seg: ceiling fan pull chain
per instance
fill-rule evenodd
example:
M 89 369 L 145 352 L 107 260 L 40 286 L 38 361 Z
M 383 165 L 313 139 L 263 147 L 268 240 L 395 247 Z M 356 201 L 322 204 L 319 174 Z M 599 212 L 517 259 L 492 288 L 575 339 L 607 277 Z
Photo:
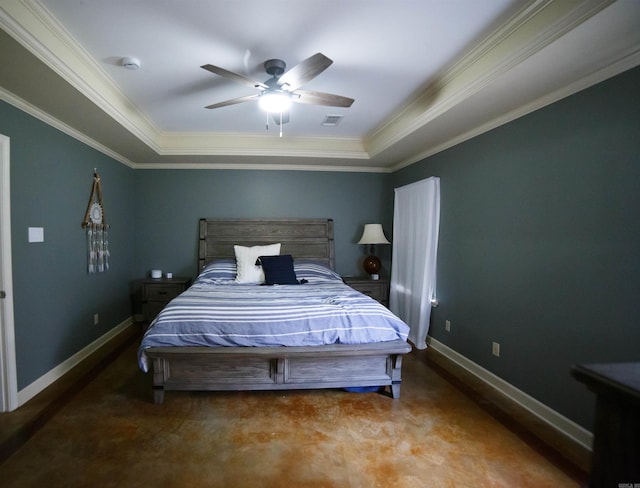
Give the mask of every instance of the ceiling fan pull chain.
M 266 116 L 266 129 L 268 132 L 269 128 L 269 114 L 267 111 Z
M 283 131 L 282 114 L 282 110 L 280 113 L 280 125 L 279 123 L 280 128 L 280 132 L 279 137 L 282 138 L 283 136 Z

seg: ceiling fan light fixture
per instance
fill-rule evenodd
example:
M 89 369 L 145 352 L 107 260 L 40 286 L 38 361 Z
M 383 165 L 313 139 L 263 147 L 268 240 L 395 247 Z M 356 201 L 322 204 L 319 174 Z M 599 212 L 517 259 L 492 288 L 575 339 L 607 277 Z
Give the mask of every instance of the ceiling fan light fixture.
M 259 106 L 264 110 L 271 113 L 280 113 L 288 111 L 291 105 L 291 98 L 289 94 L 278 89 L 277 91 L 267 91 L 262 94 L 259 99 Z

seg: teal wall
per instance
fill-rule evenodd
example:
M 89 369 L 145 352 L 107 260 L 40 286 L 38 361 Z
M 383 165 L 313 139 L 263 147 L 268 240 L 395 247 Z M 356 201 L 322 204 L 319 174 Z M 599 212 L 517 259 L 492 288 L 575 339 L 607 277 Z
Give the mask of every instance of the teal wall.
M 128 285 L 134 260 L 133 233 L 133 171 L 120 163 L 5 103 L 0 101 L 0 133 L 10 137 L 11 209 L 12 258 L 17 372 L 18 388 L 22 389 L 132 315 Z M 81 226 L 91 191 L 94 167 L 101 176 L 106 217 L 113 227 L 110 234 L 111 268 L 109 272 L 90 276 L 87 272 L 86 238 Z M 44 243 L 28 243 L 28 227 L 44 227 Z M 100 315 L 100 323 L 96 326 L 93 321 L 94 312 Z
M 637 68 L 393 174 L 391 178 L 394 188 L 432 175 L 441 177 L 441 220 L 438 267 L 438 292 L 440 304 L 432 313 L 431 336 L 590 430 L 595 396 L 570 377 L 570 367 L 576 363 L 634 361 L 640 360 L 640 224 L 640 69 Z M 491 356 L 491 341 L 501 343 L 501 358 Z M 444 321 L 451 320 L 451 333 L 444 332 Z
M 569 376 L 572 363 L 638 360 L 640 272 L 640 227 L 636 222 L 640 211 L 640 101 L 638 68 L 392 174 L 213 170 L 132 170 L 7 104 L 0 103 L 0 132 L 11 138 L 11 192 L 15 323 L 19 389 L 23 388 L 131 315 L 130 284 L 153 268 L 191 276 L 195 274 L 197 222 L 200 217 L 318 217 L 335 219 L 337 268 L 341 274 L 358 274 L 365 249 L 357 244 L 364 222 L 382 222 L 390 238 L 394 188 L 433 175 L 441 177 L 442 208 L 438 277 L 439 307 L 432 312 L 432 336 L 578 423 L 591 429 L 594 396 Z M 95 166 L 103 178 L 106 215 L 111 223 L 112 270 L 101 275 L 87 276 L 85 240 L 80 224 L 86 208 Z M 27 244 L 27 227 L 45 227 L 45 243 Z M 491 341 L 501 342 L 501 358 L 491 357 Z M 379 250 L 389 272 L 390 245 Z M 444 320 L 452 320 L 452 332 L 444 333 Z M 101 315 L 101 324 L 93 326 L 93 313 Z
M 161 269 L 179 275 L 194 276 L 197 266 L 198 219 L 203 217 L 226 218 L 299 218 L 334 218 L 334 223 L 337 271 L 344 275 L 362 273 L 360 265 L 368 249 L 357 245 L 365 223 L 379 222 L 388 203 L 388 175 L 373 173 L 342 173 L 298 171 L 192 170 L 140 170 L 135 173 L 136 194 L 135 199 L 136 229 L 135 237 L 136 275 L 145 276 L 152 269 Z M 390 245 L 381 250 L 381 258 L 390 256 Z
M 344 274 L 361 274 L 360 265 L 367 251 L 357 243 L 365 223 L 379 221 L 389 203 L 383 199 L 387 187 L 387 175 L 366 173 L 206 170 L 133 170 L 2 101 L 0 107 L 0 133 L 11 138 L 11 194 L 14 301 L 18 388 L 22 389 L 135 313 L 140 313 L 136 280 L 147 275 L 152 268 L 159 268 L 177 275 L 196 276 L 198 219 L 202 217 L 313 217 L 334 219 L 337 269 Z M 81 226 L 91 189 L 94 167 L 101 176 L 106 217 L 111 226 L 110 236 L 111 268 L 107 273 L 88 275 L 86 271 L 86 238 Z M 45 243 L 27 243 L 27 227 L 44 227 Z M 387 246 L 379 251 L 388 268 L 390 250 Z M 100 324 L 93 326 L 93 313 L 100 314 Z

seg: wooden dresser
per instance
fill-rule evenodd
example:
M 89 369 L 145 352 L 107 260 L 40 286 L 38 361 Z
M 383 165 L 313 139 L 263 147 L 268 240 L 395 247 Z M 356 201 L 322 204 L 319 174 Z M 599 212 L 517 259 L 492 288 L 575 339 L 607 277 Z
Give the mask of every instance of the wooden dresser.
M 572 368 L 571 374 L 596 394 L 596 405 L 594 429 L 594 437 L 590 483 L 590 488 L 601 487 L 639 486 L 640 482 L 640 363 L 621 363 L 577 365 Z
M 183 277 L 174 277 L 169 279 L 165 278 L 148 278 L 141 281 L 142 287 L 142 294 L 143 314 L 145 322 L 150 323 L 158 314 L 170 301 L 188 288 L 191 283 L 191 278 Z
M 342 277 L 345 283 L 358 291 L 373 298 L 388 308 L 389 305 L 389 280 L 385 279 L 373 280 L 367 277 L 357 277 L 349 276 L 347 277 Z

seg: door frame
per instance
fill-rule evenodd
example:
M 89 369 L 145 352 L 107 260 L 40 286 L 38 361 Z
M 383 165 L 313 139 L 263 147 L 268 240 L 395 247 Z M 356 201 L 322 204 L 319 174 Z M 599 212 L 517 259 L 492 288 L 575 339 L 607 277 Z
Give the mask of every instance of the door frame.
M 10 188 L 10 138 L 0 134 L 0 267 L 0 289 L 6 297 L 0 299 L 0 412 L 6 412 L 16 409 L 18 405 L 18 399 L 16 365 L 14 325 L 13 291 L 12 282 L 11 235 Z

